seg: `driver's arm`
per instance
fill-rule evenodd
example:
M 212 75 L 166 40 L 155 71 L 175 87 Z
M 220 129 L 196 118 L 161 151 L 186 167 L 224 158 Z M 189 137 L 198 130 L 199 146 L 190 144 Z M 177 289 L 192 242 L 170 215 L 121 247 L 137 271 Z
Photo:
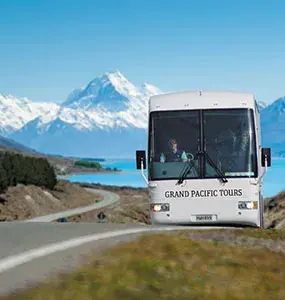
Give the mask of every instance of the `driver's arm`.
M 161 153 L 160 158 L 160 162 L 163 163 L 165 162 L 166 158 L 164 153 Z
M 181 156 L 182 161 L 185 162 L 188 160 L 187 156 L 185 152 L 184 150 Z

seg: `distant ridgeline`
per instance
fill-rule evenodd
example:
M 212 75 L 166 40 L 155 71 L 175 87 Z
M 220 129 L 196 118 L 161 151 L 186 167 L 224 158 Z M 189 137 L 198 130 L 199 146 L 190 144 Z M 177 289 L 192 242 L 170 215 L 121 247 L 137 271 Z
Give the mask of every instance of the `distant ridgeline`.
M 18 154 L 8 152 L 0 153 L 0 192 L 4 191 L 10 186 L 15 186 L 19 183 L 27 185 L 33 185 L 53 189 L 57 182 L 55 172 L 53 167 L 49 163 L 46 159 L 42 158 L 29 157 Z

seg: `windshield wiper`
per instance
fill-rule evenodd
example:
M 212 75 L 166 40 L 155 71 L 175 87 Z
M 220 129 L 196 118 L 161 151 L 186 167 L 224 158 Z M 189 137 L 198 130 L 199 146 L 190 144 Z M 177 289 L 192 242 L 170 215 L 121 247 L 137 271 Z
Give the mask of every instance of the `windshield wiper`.
M 197 154 L 202 155 L 207 159 L 209 163 L 214 169 L 219 176 L 223 183 L 224 183 L 228 182 L 227 178 L 225 176 L 222 172 L 217 166 L 214 162 L 210 157 L 206 151 L 201 151 Z
M 179 179 L 177 183 L 178 184 L 182 184 L 183 182 L 186 178 L 189 173 L 194 166 L 194 158 L 191 162 L 187 162 L 186 169 L 184 165 L 184 167 L 181 173 L 182 173 L 179 177 Z
M 194 166 L 195 165 L 194 160 L 198 158 L 196 157 L 203 155 L 216 172 L 219 177 L 222 181 L 224 183 L 228 182 L 228 180 L 222 172 L 217 166 L 214 162 L 210 157 L 206 151 L 199 151 L 195 156 L 195 157 L 191 162 L 187 162 L 186 168 L 184 167 L 182 171 L 178 181 L 177 184 L 182 184 L 191 170 Z

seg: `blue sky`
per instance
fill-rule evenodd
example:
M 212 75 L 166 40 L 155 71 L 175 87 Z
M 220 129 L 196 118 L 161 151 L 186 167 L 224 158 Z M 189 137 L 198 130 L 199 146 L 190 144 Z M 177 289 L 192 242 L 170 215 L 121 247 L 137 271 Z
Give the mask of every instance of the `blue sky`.
M 258 100 L 270 102 L 285 95 L 284 79 L 285 75 L 285 0 L 238 0 L 234 1 L 224 0 L 175 1 L 165 0 L 113 0 L 95 1 L 83 0 L 79 1 L 69 0 L 0 0 L 0 93 L 12 94 L 18 97 L 27 97 L 34 101 L 47 101 L 62 102 L 74 88 L 87 84 L 93 78 L 107 71 L 118 69 L 134 84 L 139 84 L 145 81 L 156 85 L 165 91 L 196 89 L 219 89 L 250 91 L 255 93 Z

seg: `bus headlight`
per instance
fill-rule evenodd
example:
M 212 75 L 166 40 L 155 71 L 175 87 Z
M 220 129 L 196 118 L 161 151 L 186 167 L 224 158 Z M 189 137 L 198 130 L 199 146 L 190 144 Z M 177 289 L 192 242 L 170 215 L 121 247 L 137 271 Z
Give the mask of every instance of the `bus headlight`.
M 238 204 L 238 208 L 241 209 L 257 209 L 257 206 L 258 202 L 256 201 L 239 201 Z
M 169 203 L 154 203 L 150 205 L 151 210 L 155 212 L 163 212 L 168 211 L 170 210 L 170 206 Z

